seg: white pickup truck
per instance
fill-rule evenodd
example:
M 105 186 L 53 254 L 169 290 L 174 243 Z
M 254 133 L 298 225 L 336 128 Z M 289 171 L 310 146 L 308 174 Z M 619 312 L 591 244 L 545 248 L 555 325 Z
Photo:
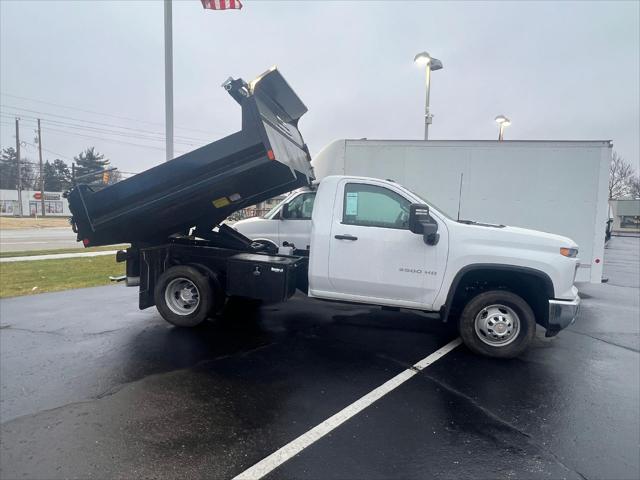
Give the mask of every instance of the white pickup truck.
M 579 264 L 578 247 L 572 240 L 558 235 L 500 225 L 459 222 L 449 217 L 428 202 L 395 182 L 362 177 L 330 176 L 322 180 L 315 191 L 305 188 L 293 193 L 269 214 L 266 219 L 287 227 L 286 239 L 293 240 L 292 229 L 299 225 L 297 235 L 302 241 L 297 251 L 309 249 L 308 296 L 318 298 L 438 312 L 443 320 L 457 320 L 464 343 L 475 352 L 498 357 L 512 357 L 522 352 L 533 338 L 536 322 L 545 327 L 549 337 L 575 321 L 580 302 L 574 279 Z M 259 239 L 263 236 L 250 228 L 265 222 L 250 220 L 234 224 L 236 229 L 250 238 Z M 265 236 L 262 240 L 278 244 L 281 239 Z
M 139 288 L 138 305 L 141 310 L 155 305 L 164 319 L 177 326 L 194 327 L 220 312 L 230 296 L 276 302 L 286 301 L 298 290 L 320 299 L 437 313 L 443 321 L 457 322 L 463 341 L 473 351 L 495 357 L 518 356 L 531 342 L 538 322 L 551 337 L 575 320 L 580 301 L 574 281 L 578 265 L 578 247 L 570 238 L 517 228 L 453 220 L 432 204 L 398 183 L 353 175 L 325 176 L 316 187 L 309 152 L 298 129 L 299 120 L 307 109 L 277 69 L 271 69 L 249 83 L 231 77 L 223 86 L 242 109 L 242 130 L 103 189 L 77 183 L 66 195 L 72 215 L 71 226 L 86 247 L 127 243 L 132 246 L 117 253 L 115 260 L 126 263 L 125 285 Z M 237 223 L 246 236 L 223 222 L 229 215 L 245 207 L 300 187 L 315 188 L 315 193 L 304 190 L 276 211 L 285 222 L 299 222 L 301 240 L 297 249 L 256 242 L 254 236 Z
M 309 249 L 311 241 L 312 215 L 316 192 L 316 186 L 312 187 L 303 187 L 291 193 L 263 216 L 244 219 L 234 223 L 233 228 L 255 241 L 268 245 L 273 252 L 285 244 L 292 244 L 301 249 Z

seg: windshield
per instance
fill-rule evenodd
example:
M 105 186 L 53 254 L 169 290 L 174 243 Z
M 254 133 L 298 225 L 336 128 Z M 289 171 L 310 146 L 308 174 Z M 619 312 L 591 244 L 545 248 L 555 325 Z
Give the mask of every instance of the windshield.
M 415 196 L 423 202 L 423 203 L 428 205 L 450 220 L 456 220 L 444 210 L 436 205 L 432 202 L 426 199 L 412 190 L 406 187 L 404 187 L 404 188 Z
M 283 204 L 289 202 L 292 198 L 292 197 L 296 195 L 301 191 L 305 191 L 303 190 L 297 190 L 287 195 L 283 200 L 278 203 L 263 216 L 262 218 L 267 219 L 272 219 L 279 210 Z
M 271 218 L 285 201 L 287 200 L 285 199 L 283 200 L 277 204 L 265 214 L 262 218 L 267 219 L 271 219 Z

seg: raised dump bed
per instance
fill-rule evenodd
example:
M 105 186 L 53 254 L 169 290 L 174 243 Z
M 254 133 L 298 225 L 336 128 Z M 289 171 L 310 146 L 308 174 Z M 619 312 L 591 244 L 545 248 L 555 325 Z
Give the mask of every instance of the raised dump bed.
M 275 67 L 248 84 L 241 79 L 226 81 L 224 87 L 242 108 L 242 130 L 205 146 L 98 191 L 86 185 L 73 186 L 68 197 L 74 228 L 85 247 L 121 243 L 152 245 L 165 242 L 168 236 L 175 234 L 187 234 L 191 227 L 213 227 L 237 210 L 308 184 L 313 180 L 309 152 L 297 127 L 298 120 L 308 110 Z

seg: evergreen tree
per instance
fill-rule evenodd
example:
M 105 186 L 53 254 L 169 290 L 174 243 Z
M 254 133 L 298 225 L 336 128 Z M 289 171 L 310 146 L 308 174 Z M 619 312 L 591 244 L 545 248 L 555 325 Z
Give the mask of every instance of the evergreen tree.
M 110 162 L 103 154 L 95 151 L 95 147 L 89 147 L 74 158 L 76 164 L 75 173 L 76 178 L 89 174 L 96 174 L 80 179 L 80 183 L 89 183 L 97 181 L 102 182 L 102 175 L 101 171 L 108 167 Z
M 18 174 L 17 155 L 14 147 L 7 147 L 2 149 L 0 156 L 0 188 L 5 189 L 16 189 L 18 184 Z M 34 170 L 32 162 L 25 158 L 21 158 L 21 163 L 20 168 L 22 180 L 22 190 L 33 189 L 36 178 L 36 174 Z
M 51 164 L 48 160 L 43 166 L 43 170 L 45 189 L 47 191 L 62 191 L 68 189 L 71 184 L 71 174 L 68 166 L 63 160 L 57 159 Z

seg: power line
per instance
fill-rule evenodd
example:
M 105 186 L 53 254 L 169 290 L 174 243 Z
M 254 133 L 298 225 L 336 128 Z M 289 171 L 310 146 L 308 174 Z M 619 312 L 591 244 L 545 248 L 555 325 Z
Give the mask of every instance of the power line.
M 74 163 L 75 159 L 70 158 L 56 152 L 54 152 L 43 147 L 42 150 L 55 155 L 59 158 L 68 160 Z M 32 161 L 25 159 L 21 159 L 21 164 L 39 165 L 39 162 Z M 131 172 L 123 171 L 116 167 L 117 171 L 120 173 L 128 175 L 135 175 L 140 172 Z M 22 141 L 20 142 L 32 147 L 37 148 L 37 145 L 29 142 Z M 45 163 L 51 163 L 48 159 Z
M 91 124 L 135 131 L 147 134 L 158 135 L 164 136 L 162 132 L 157 132 L 125 126 L 93 121 L 80 118 L 61 115 L 35 110 L 27 109 L 10 105 L 0 104 L 1 107 L 14 109 L 20 111 L 38 114 L 42 119 L 44 115 L 75 121 L 78 121 Z M 200 142 L 209 142 L 209 140 L 199 138 L 183 136 L 179 135 L 178 138 Z M 37 119 L 38 117 L 22 113 L 17 114 L 28 118 Z M 8 112 L 9 115 L 17 115 L 14 113 Z M 48 119 L 48 121 L 54 121 L 56 120 Z
M 164 147 L 160 147 L 151 145 L 147 145 L 124 141 L 122 140 L 111 139 L 103 137 L 83 134 L 75 132 L 71 132 L 63 130 L 48 128 L 48 131 L 57 133 L 69 136 L 75 136 L 96 139 L 108 142 L 139 147 L 164 151 Z M 180 153 L 187 153 L 182 151 Z
M 110 135 L 116 135 L 131 138 L 145 140 L 164 142 L 164 138 L 160 138 L 147 135 L 132 133 L 94 127 L 86 126 L 65 122 L 61 122 L 56 120 L 52 120 L 45 117 L 41 117 L 41 120 L 46 120 L 47 124 L 85 131 L 100 133 L 104 133 Z M 16 113 L 0 113 L 0 117 L 13 118 L 20 115 Z M 199 144 L 179 140 L 175 142 L 177 143 L 190 146 L 199 146 Z M 34 122 L 36 121 L 35 117 L 30 117 L 23 120 Z
M 88 135 L 75 132 L 70 132 L 65 130 L 61 130 L 53 128 L 47 128 L 48 131 L 63 135 L 75 137 L 81 137 L 101 140 L 110 143 L 121 144 L 156 150 L 160 150 L 164 151 L 164 148 L 151 145 L 147 145 L 120 140 L 91 135 Z M 182 154 L 187 153 L 184 151 L 176 151 L 176 153 Z M 0 122 L 1 124 L 8 124 L 4 122 Z
M 42 150 L 43 150 L 51 154 L 55 155 L 59 158 L 61 159 L 65 159 L 68 161 L 74 161 L 73 159 L 61 154 L 50 150 L 43 147 Z M 33 146 L 31 147 L 37 148 L 37 145 L 28 142 L 24 142 L 28 145 Z
M 53 124 L 57 124 L 61 126 L 86 130 L 92 130 L 110 134 L 152 140 L 164 141 L 163 138 L 152 137 L 148 135 L 164 136 L 162 133 L 149 131 L 130 127 L 107 124 L 89 121 L 82 119 L 76 119 L 43 112 L 39 117 L 19 112 L 7 112 L 5 113 L 0 113 L 3 117 L 11 118 L 18 116 L 25 120 L 34 122 L 39 118 Z M 128 131 L 122 132 L 115 130 L 111 130 L 83 125 L 74 124 L 49 118 L 43 115 L 51 115 L 93 124 L 111 126 L 115 128 L 119 128 Z M 189 137 L 179 136 L 178 138 L 199 142 L 193 143 L 188 141 L 180 140 L 177 143 L 194 146 L 209 142 L 209 140 L 200 139 Z M 128 132 L 131 131 L 144 132 L 136 134 Z M 38 112 L 29 110 L 32 112 Z
M 43 150 L 51 154 L 56 155 L 59 159 L 63 159 L 69 161 L 74 161 L 73 159 L 61 154 L 57 152 L 52 151 L 43 147 L 42 150 Z M 21 140 L 21 144 L 27 145 L 31 147 L 37 148 L 37 145 L 33 143 L 27 142 L 23 140 Z M 21 163 L 29 163 L 35 165 L 37 164 L 37 162 L 33 162 L 25 159 L 21 159 Z M 7 123 L 2 122 L 3 124 L 8 125 Z
M 80 108 L 36 99 L 28 97 L 21 96 L 0 92 L 1 95 L 17 99 L 25 100 L 71 110 L 74 110 L 86 113 L 124 120 L 133 121 L 146 124 L 160 126 L 164 126 L 164 124 L 160 122 L 153 122 L 124 116 L 116 115 L 90 110 Z M 209 135 L 212 132 L 190 127 L 181 127 L 175 126 L 176 129 L 204 133 Z

